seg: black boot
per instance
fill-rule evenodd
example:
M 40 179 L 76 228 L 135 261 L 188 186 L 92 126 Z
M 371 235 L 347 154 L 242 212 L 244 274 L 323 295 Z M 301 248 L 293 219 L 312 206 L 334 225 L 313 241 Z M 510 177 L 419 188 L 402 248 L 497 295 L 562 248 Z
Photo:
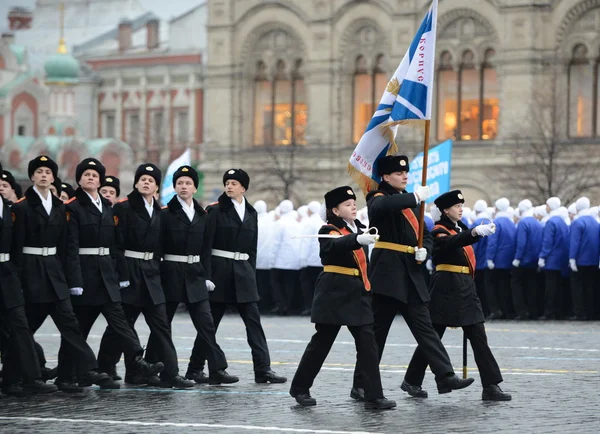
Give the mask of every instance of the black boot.
M 79 386 L 84 387 L 88 387 L 94 384 L 98 385 L 102 389 L 120 389 L 120 384 L 115 382 L 108 374 L 95 371 L 89 371 L 86 375 L 78 380 Z
M 445 377 L 437 382 L 438 393 L 440 394 L 449 393 L 453 390 L 463 389 L 469 386 L 474 382 L 473 378 L 462 379 L 454 374 Z
M 3 394 L 13 396 L 25 396 L 26 394 L 21 384 L 17 383 L 15 384 L 3 384 L 1 388 L 2 395 Z
M 255 383 L 266 383 L 268 382 L 273 383 L 285 383 L 288 379 L 285 377 L 276 375 L 276 373 L 270 369 L 264 372 L 255 372 Z
M 204 372 L 200 370 L 196 370 L 188 369 L 187 373 L 185 374 L 185 378 L 189 380 L 192 380 L 198 384 L 208 384 L 209 382 L 209 378 Z
M 482 394 L 482 400 L 487 401 L 509 401 L 512 399 L 511 395 L 502 391 L 498 385 L 492 385 L 484 387 Z
M 364 402 L 365 398 L 365 392 L 363 388 L 352 387 L 350 395 L 351 398 L 355 400 L 360 402 Z
M 421 386 L 417 386 L 409 384 L 406 380 L 404 380 L 401 385 L 401 390 L 407 392 L 410 396 L 415 397 L 422 398 L 426 398 L 429 396 L 428 395 L 427 391 L 423 390 Z
M 141 355 L 137 355 L 134 360 L 132 368 L 135 369 L 136 374 L 147 377 L 158 374 L 164 369 L 164 365 L 161 361 L 153 364 L 146 362 Z
M 185 389 L 194 387 L 194 382 L 190 380 L 187 380 L 182 377 L 178 375 L 174 377 L 167 379 L 161 379 L 160 382 L 159 387 L 164 388 Z
M 33 380 L 35 381 L 24 383 L 23 385 L 23 389 L 26 394 L 42 394 L 53 393 L 59 390 L 58 389 L 57 386 L 52 384 L 47 384 L 41 380 Z
M 365 409 L 382 410 L 396 408 L 396 402 L 392 400 L 389 400 L 384 397 L 381 398 L 378 398 L 373 400 L 369 400 L 365 401 Z
M 75 382 L 69 379 L 65 379 L 57 378 L 53 384 L 61 391 L 67 393 L 82 393 L 84 389 Z
M 57 377 L 57 367 L 55 367 L 51 369 L 44 367 L 45 368 L 41 368 L 42 379 L 44 382 L 49 380 L 54 379 Z
M 219 371 L 210 372 L 209 379 L 209 385 L 229 384 L 236 383 L 240 380 L 237 376 L 234 376 L 227 373 L 226 370 L 217 370 Z
M 295 399 L 299 405 L 304 406 L 315 406 L 317 403 L 316 399 L 312 397 L 311 396 L 309 392 L 299 392 L 292 390 L 290 390 L 290 395 L 295 398 Z

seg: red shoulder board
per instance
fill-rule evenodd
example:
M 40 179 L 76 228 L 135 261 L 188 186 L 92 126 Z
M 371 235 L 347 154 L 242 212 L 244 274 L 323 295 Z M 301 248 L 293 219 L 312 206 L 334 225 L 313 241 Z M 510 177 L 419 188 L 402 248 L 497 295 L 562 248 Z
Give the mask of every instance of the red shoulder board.
M 78 199 L 76 198 L 78 197 L 75 197 L 71 198 L 64 203 L 67 204 L 68 204 Z
M 374 197 L 385 196 L 384 193 L 376 193 L 372 196 Z
M 217 202 L 219 201 L 214 201 L 216 202 L 213 202 L 207 205 L 208 206 L 213 206 L 219 203 Z
M 21 198 L 16 201 L 15 204 L 18 203 L 19 203 L 25 200 L 26 198 L 25 196 Z
M 128 199 L 127 197 L 124 198 L 119 200 L 117 203 L 122 203 L 129 200 Z
M 161 207 L 162 210 L 167 209 L 168 209 L 168 206 L 166 205 Z

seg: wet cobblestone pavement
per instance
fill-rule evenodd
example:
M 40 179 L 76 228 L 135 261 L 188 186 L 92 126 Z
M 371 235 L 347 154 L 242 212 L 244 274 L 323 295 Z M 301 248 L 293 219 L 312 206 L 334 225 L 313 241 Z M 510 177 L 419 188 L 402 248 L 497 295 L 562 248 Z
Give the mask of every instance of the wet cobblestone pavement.
M 600 323 L 538 322 L 495 321 L 486 324 L 491 347 L 502 369 L 505 380 L 501 387 L 514 396 L 511 402 L 493 403 L 481 401 L 481 386 L 473 358 L 469 348 L 469 375 L 476 377 L 476 383 L 467 389 L 444 395 L 437 395 L 433 376 L 429 371 L 423 387 L 430 392 L 426 400 L 411 398 L 399 389 L 415 344 L 402 318 L 397 318 L 390 334 L 381 367 L 385 395 L 399 404 L 395 410 L 380 412 L 367 411 L 349 397 L 355 352 L 351 335 L 343 329 L 310 393 L 319 401 L 316 407 L 302 408 L 288 395 L 289 385 L 260 385 L 254 383 L 250 353 L 241 319 L 233 313 L 225 317 L 219 330 L 218 339 L 229 360 L 228 372 L 240 376 L 240 383 L 228 386 L 197 385 L 194 389 L 180 391 L 125 386 L 120 390 L 104 391 L 94 388 L 72 395 L 62 393 L 24 398 L 0 396 L 0 433 L 180 433 L 195 432 L 218 433 L 270 432 L 313 433 L 473 433 L 496 432 L 543 433 L 600 433 L 600 368 Z M 314 330 L 307 317 L 262 317 L 270 348 L 273 370 L 291 380 L 298 362 Z M 173 328 L 182 374 L 185 370 L 196 333 L 186 312 L 181 312 L 175 318 Z M 56 364 L 59 337 L 53 324 L 48 320 L 35 336 L 46 350 L 49 368 Z M 462 371 L 462 330 L 449 330 L 443 339 L 459 376 Z M 101 319 L 93 329 L 89 339 L 93 349 L 97 350 L 105 324 Z M 144 342 L 149 332 L 141 319 L 137 329 Z M 124 375 L 122 362 L 117 370 Z

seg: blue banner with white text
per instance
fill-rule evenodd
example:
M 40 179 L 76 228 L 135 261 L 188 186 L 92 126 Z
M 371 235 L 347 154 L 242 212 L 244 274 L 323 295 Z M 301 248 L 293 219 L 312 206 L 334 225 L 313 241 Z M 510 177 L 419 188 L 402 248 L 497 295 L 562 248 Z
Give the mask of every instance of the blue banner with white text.
M 443 193 L 450 191 L 451 173 L 452 151 L 453 144 L 452 140 L 448 140 L 429 150 L 429 155 L 427 171 L 427 184 L 430 188 L 431 192 L 431 196 L 425 203 L 431 203 Z M 423 152 L 420 152 L 410 163 L 409 178 L 406 191 L 413 192 L 416 186 L 421 185 L 423 165 Z

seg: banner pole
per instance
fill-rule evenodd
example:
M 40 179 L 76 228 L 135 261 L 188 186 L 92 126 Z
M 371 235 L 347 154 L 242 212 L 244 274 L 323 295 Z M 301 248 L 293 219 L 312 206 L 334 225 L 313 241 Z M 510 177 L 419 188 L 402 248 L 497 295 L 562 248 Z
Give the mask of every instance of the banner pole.
M 427 185 L 427 176 L 428 156 L 429 146 L 430 124 L 431 120 L 425 120 L 424 151 L 423 149 L 422 181 L 421 185 Z M 419 216 L 419 228 L 418 247 L 421 248 L 423 247 L 424 230 L 424 219 L 425 215 L 426 205 L 425 201 L 422 201 L 421 204 Z

